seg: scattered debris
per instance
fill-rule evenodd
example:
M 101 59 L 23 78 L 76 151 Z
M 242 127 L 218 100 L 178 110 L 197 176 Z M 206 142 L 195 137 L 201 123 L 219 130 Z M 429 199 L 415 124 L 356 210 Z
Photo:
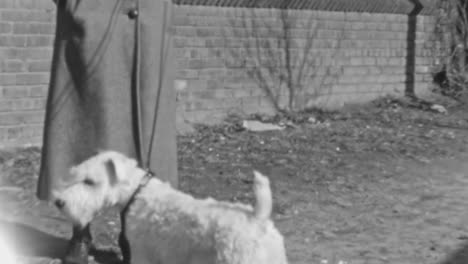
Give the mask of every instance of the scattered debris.
M 282 130 L 286 127 L 270 123 L 264 123 L 259 121 L 253 120 L 244 120 L 243 123 L 243 127 L 247 130 L 256 132 L 267 131 L 278 130 Z
M 414 96 L 407 96 L 398 98 L 390 96 L 386 96 L 375 100 L 373 103 L 376 107 L 381 108 L 390 108 L 394 109 L 409 108 L 415 108 L 424 111 L 428 111 L 446 114 L 448 113 L 447 109 L 444 106 L 421 99 Z
M 316 117 L 315 116 L 311 116 L 308 118 L 308 122 L 311 123 L 317 123 L 318 121 Z
M 446 114 L 448 113 L 447 109 L 443 106 L 438 104 L 432 104 L 430 107 L 430 109 L 434 111 L 439 113 Z

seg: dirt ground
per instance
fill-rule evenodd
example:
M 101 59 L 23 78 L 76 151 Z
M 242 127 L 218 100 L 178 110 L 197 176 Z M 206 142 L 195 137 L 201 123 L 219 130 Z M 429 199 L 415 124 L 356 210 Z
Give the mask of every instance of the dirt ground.
M 420 110 L 403 103 L 385 99 L 365 107 L 332 113 L 316 112 L 304 114 L 320 121 L 297 121 L 293 127 L 281 131 L 257 133 L 241 130 L 235 119 L 216 127 L 199 127 L 196 134 L 179 137 L 179 159 L 181 179 L 181 189 L 199 197 L 211 196 L 220 199 L 252 202 L 251 169 L 257 168 L 269 175 L 273 186 L 275 204 L 273 218 L 285 238 L 290 263 L 301 264 L 378 264 L 382 263 L 403 264 L 468 264 L 468 153 L 468 119 L 465 114 L 467 110 L 458 108 L 449 109 L 450 115 L 443 115 Z M 57 258 L 62 254 L 71 230 L 63 217 L 52 207 L 35 199 L 33 193 L 35 186 L 40 157 L 39 148 L 0 151 L 0 231 L 19 257 L 18 263 L 59 263 Z M 97 248 L 94 253 L 95 263 L 117 263 L 118 249 L 115 244 L 119 226 L 115 211 L 109 210 L 100 215 L 92 225 L 94 240 Z

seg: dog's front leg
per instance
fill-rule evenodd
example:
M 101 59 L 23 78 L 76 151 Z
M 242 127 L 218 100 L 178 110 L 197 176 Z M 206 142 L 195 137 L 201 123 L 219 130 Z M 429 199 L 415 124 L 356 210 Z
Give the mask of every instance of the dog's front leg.
M 131 261 L 131 255 L 130 246 L 127 238 L 126 238 L 124 230 L 122 230 L 119 235 L 118 243 L 121 250 L 122 256 L 122 263 L 125 264 L 131 264 L 130 259 Z
M 125 264 L 131 264 L 131 251 L 129 242 L 126 236 L 126 225 L 125 212 L 121 212 L 120 216 L 121 224 L 121 231 L 119 235 L 118 242 L 122 255 L 122 263 Z

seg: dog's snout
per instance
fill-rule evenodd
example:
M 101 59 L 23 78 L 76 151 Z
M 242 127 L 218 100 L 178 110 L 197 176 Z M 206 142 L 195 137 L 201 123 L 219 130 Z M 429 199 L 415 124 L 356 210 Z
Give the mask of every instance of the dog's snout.
M 55 206 L 60 209 L 64 207 L 65 206 L 65 202 L 63 200 L 57 199 L 55 202 Z

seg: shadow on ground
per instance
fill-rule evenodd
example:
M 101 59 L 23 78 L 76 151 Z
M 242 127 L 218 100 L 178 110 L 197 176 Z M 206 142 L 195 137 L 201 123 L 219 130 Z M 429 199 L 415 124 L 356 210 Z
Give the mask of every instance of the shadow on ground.
M 18 256 L 27 257 L 37 257 L 55 259 L 60 259 L 65 254 L 68 242 L 68 240 L 61 237 L 55 236 L 39 230 L 32 226 L 21 223 L 8 221 L 0 221 L 0 228 L 2 235 L 2 239 L 6 242 L 8 247 L 14 250 Z M 99 264 L 114 264 L 119 263 L 119 259 L 117 253 L 111 250 L 103 250 L 92 248 L 91 254 Z
M 96 262 L 102 264 L 118 264 L 122 263 L 117 253 L 111 250 L 96 249 L 92 249 L 90 253 L 95 259 Z
M 468 242 L 466 242 L 460 246 L 454 253 L 450 254 L 447 258 L 443 260 L 440 264 L 464 264 L 468 263 Z

